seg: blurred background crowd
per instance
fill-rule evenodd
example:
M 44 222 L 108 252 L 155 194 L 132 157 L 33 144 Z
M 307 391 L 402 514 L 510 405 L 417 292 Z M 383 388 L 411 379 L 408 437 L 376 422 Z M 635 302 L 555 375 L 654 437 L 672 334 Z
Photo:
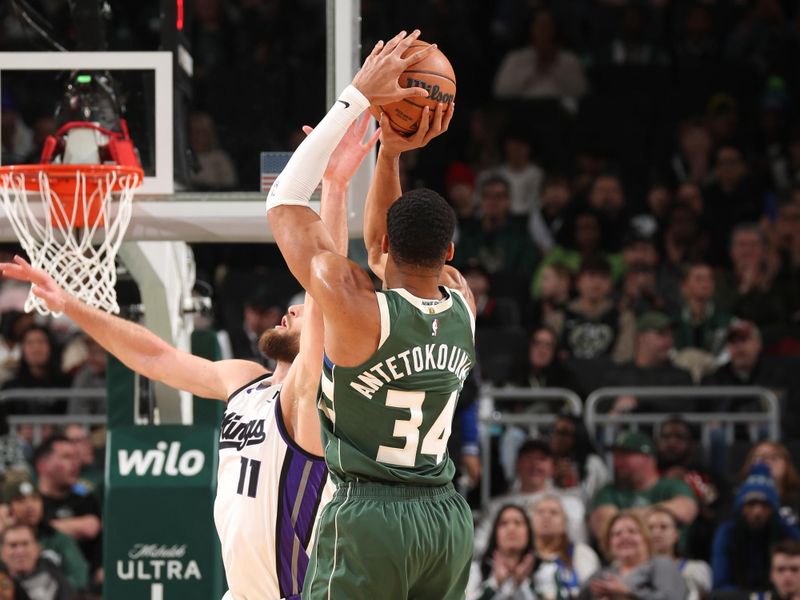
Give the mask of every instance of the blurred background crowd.
M 793 0 L 495 0 L 490 2 L 361 0 L 363 48 L 399 29 L 418 27 L 448 55 L 458 77 L 457 113 L 447 134 L 401 160 L 404 187 L 433 187 L 449 201 L 458 215 L 455 265 L 464 272 L 477 299 L 477 349 L 480 362 L 461 395 L 450 451 L 459 466 L 458 484 L 476 511 L 476 555 L 469 597 L 506 599 L 751 597 L 800 598 L 800 306 L 800 7 Z M 190 190 L 258 190 L 258 152 L 294 148 L 304 125 L 325 114 L 325 3 L 321 0 L 192 0 L 190 32 L 195 67 L 188 137 L 196 168 Z M 19 422 L 2 436 L 0 468 L 7 472 L 2 523 L 39 540 L 35 563 L 56 537 L 64 546 L 52 578 L 66 578 L 75 590 L 97 589 L 101 431 L 84 423 L 56 429 Z M 258 334 L 278 323 L 297 288 L 273 246 L 195 244 L 198 272 L 214 299 L 213 325 L 226 333 L 223 346 L 229 356 L 258 360 Z M 0 381 L 4 389 L 104 387 L 104 352 L 62 320 L 45 321 L 20 312 L 27 289 L 5 282 L 0 287 Z M 2 91 L 3 163 L 37 161 L 39 143 L 54 127 L 51 103 Z M 109 37 L 112 50 L 158 49 L 157 2 L 114 5 Z M 588 421 L 585 402 L 593 391 L 612 386 L 638 389 L 671 386 L 705 388 L 757 386 L 777 394 L 777 408 L 760 396 L 607 394 L 600 406 L 605 425 Z M 102 404 L 54 393 L 47 402 L 12 399 L 0 405 L 6 416 L 103 414 Z M 42 50 L 42 45 L 10 7 L 0 6 L 0 50 Z M 68 11 L 64 0 L 42 0 L 34 3 L 68 40 Z M 725 416 L 772 414 L 777 427 L 732 425 Z M 528 392 L 555 388 L 574 393 L 579 406 L 564 401 Z M 5 537 L 0 557 L 11 574 L 19 572 Z M 487 417 L 516 416 L 515 424 Z

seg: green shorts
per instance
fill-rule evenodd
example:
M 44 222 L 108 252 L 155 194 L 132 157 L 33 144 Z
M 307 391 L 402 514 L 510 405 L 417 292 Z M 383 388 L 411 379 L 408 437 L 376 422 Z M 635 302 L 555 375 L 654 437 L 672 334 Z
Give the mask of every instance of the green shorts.
M 460 600 L 464 598 L 473 551 L 473 527 L 471 511 L 465 501 L 450 484 L 437 487 L 418 487 L 363 483 L 346 483 L 339 486 L 335 495 L 320 517 L 315 544 L 309 563 L 302 594 L 303 600 L 394 600 Z

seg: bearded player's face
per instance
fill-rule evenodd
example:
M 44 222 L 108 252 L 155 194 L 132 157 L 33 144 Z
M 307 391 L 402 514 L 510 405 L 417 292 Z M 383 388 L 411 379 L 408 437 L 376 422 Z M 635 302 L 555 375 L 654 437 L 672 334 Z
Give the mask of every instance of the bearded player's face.
M 281 323 L 263 333 L 259 340 L 259 348 L 266 357 L 281 362 L 292 362 L 299 352 L 299 344 L 303 321 L 303 305 L 291 305 L 282 319 Z

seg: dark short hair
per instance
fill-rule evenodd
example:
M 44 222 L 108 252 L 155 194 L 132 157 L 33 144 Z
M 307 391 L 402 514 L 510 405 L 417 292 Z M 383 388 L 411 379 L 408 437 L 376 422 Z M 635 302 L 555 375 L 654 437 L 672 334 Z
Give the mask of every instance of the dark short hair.
M 603 255 L 595 254 L 587 257 L 582 261 L 578 272 L 578 276 L 588 273 L 600 274 L 609 277 L 611 277 L 612 272 L 610 263 Z
M 490 186 L 499 184 L 504 186 L 506 190 L 510 195 L 511 185 L 508 179 L 502 175 L 494 173 L 487 177 L 481 182 L 480 187 L 480 193 L 483 194 L 486 188 Z
M 35 529 L 31 526 L 27 524 L 23 523 L 13 523 L 6 528 L 0 535 L 0 544 L 5 543 L 6 536 L 9 532 L 17 530 L 24 529 L 30 532 L 32 537 L 35 543 L 37 541 L 37 537 Z
M 36 449 L 33 454 L 32 461 L 35 469 L 40 460 L 47 458 L 53 453 L 56 444 L 61 443 L 73 443 L 71 440 L 61 433 L 57 433 L 46 438 Z
M 740 223 L 734 226 L 730 234 L 730 247 L 732 248 L 736 237 L 742 233 L 755 233 L 758 237 L 760 242 L 764 246 L 768 245 L 768 240 L 764 231 L 758 223 L 752 222 L 747 222 L 745 223 Z
M 455 212 L 437 192 L 426 188 L 418 188 L 404 193 L 390 208 L 387 215 L 387 229 L 389 244 L 389 251 L 395 261 L 403 264 L 433 268 L 437 268 L 443 265 L 447 251 L 453 239 L 456 223 Z
M 535 452 L 539 452 L 548 457 L 552 457 L 552 452 L 549 444 L 546 440 L 539 438 L 529 438 L 519 447 L 517 454 L 517 459 L 527 454 Z
M 677 414 L 673 414 L 661 422 L 658 437 L 661 437 L 661 432 L 666 425 L 677 425 L 681 427 L 686 431 L 690 438 L 690 442 L 696 440 L 696 433 L 691 423 L 682 416 Z
M 770 554 L 772 558 L 777 554 L 783 554 L 791 556 L 800 556 L 800 541 L 791 539 L 787 539 L 776 543 L 771 547 Z
M 713 270 L 712 266 L 708 263 L 704 261 L 700 260 L 692 260 L 686 264 L 681 267 L 681 281 L 686 282 L 693 270 L 700 268 L 706 268 L 711 270 L 713 276 Z
M 550 187 L 562 186 L 565 187 L 571 191 L 571 187 L 569 179 L 560 174 L 554 173 L 556 174 L 546 174 L 543 179 L 541 186 L 540 191 L 544 191 L 546 189 Z

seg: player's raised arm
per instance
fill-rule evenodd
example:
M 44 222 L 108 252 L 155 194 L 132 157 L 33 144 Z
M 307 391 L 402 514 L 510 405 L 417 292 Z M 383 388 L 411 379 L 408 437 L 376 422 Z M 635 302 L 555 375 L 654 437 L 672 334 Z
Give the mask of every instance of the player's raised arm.
M 364 213 L 364 240 L 368 255 L 368 263 L 374 274 L 383 282 L 386 256 L 382 249 L 382 243 L 387 231 L 387 212 L 392 203 L 400 197 L 402 190 L 400 183 L 399 166 L 400 155 L 404 152 L 423 147 L 433 139 L 446 131 L 454 113 L 455 104 L 453 100 L 446 108 L 444 104 L 438 104 L 434 114 L 433 123 L 429 119 L 429 106 L 423 108 L 418 130 L 413 136 L 405 137 L 393 129 L 386 114 L 381 116 L 381 142 L 377 166 L 368 193 Z
M 427 95 L 427 91 L 421 88 L 401 88 L 398 82 L 399 75 L 411 65 L 428 55 L 436 46 L 430 46 L 405 58 L 401 55 L 419 37 L 419 30 L 408 35 L 403 31 L 385 44 L 378 42 L 362 67 L 328 113 L 308 137 L 300 145 L 270 190 L 267 201 L 268 218 L 276 241 L 292 273 L 301 284 L 319 302 L 325 302 L 343 288 L 369 287 L 370 283 L 365 274 L 358 275 L 357 265 L 328 256 L 327 261 L 339 267 L 332 269 L 339 281 L 325 281 L 331 264 L 314 267 L 315 259 L 325 255 L 335 255 L 335 248 L 329 232 L 308 205 L 311 194 L 319 183 L 330 156 L 347 129 L 370 104 L 381 105 L 404 98 Z
M 424 146 L 432 139 L 448 129 L 454 110 L 454 102 L 446 109 L 441 105 L 437 106 L 432 123 L 428 127 L 427 108 L 422 116 L 419 129 L 414 136 L 406 138 L 393 129 L 385 116 L 381 120 L 381 146 L 375 171 L 367 197 L 365 211 L 364 238 L 368 253 L 370 269 L 383 281 L 388 246 L 385 240 L 387 232 L 387 214 L 389 209 L 402 193 L 399 175 L 399 157 L 401 153 Z M 462 293 L 474 314 L 475 304 L 472 293 L 465 279 L 458 270 L 445 264 L 440 276 L 440 284 Z
M 267 372 L 263 367 L 253 362 L 241 360 L 212 361 L 178 350 L 144 327 L 90 306 L 67 293 L 43 270 L 34 268 L 21 257 L 15 255 L 13 263 L 0 263 L 3 276 L 31 283 L 34 294 L 45 301 L 49 310 L 63 313 L 69 317 L 86 333 L 131 369 L 149 378 L 203 397 L 224 400 L 241 384 Z
M 281 394 L 282 409 L 285 421 L 291 428 L 295 442 L 307 451 L 317 455 L 323 454 L 317 409 L 317 394 L 322 367 L 324 330 L 322 311 L 310 295 L 306 293 L 304 304 L 303 324 L 299 352 L 286 377 Z M 347 214 L 347 194 L 350 181 L 371 149 L 376 143 L 380 132 L 379 128 L 364 142 L 371 118 L 365 114 L 360 120 L 352 125 L 331 156 L 323 177 L 320 217 L 330 233 L 335 252 L 343 256 L 347 255 L 348 241 Z M 291 414 L 287 415 L 287 408 L 291 409 Z M 309 127 L 305 133 L 312 132 Z

